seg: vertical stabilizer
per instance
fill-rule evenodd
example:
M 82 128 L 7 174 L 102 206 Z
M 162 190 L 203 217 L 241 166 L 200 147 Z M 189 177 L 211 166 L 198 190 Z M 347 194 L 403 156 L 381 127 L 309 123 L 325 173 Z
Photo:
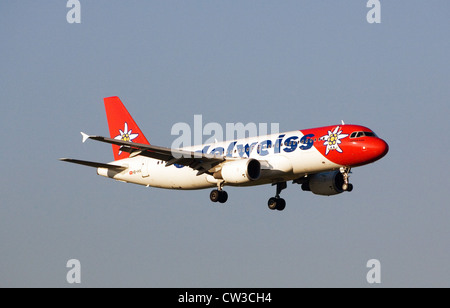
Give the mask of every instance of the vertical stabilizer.
M 150 144 L 121 101 L 117 96 L 104 98 L 105 109 L 111 138 L 132 142 L 146 144 Z M 123 159 L 129 157 L 129 153 L 120 151 L 120 147 L 116 145 L 112 145 L 114 157 L 115 160 Z

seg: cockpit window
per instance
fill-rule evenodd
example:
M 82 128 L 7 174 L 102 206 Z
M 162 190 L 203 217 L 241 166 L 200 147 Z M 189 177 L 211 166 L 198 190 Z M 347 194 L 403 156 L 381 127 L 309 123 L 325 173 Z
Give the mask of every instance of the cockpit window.
M 369 132 L 359 131 L 357 132 L 353 132 L 350 136 L 350 138 L 358 138 L 366 136 L 371 137 L 377 137 L 375 133 L 373 132 Z
M 376 134 L 372 132 L 364 132 L 365 136 L 376 137 Z

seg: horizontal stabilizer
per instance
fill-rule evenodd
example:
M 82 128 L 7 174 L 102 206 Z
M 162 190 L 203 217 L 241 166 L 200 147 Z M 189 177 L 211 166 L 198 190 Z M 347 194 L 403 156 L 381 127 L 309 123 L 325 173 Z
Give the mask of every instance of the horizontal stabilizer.
M 88 138 L 89 140 L 90 136 L 83 132 L 80 132 L 82 136 L 82 140 L 83 144 Z
M 120 166 L 109 164 L 94 162 L 81 160 L 66 158 L 62 158 L 59 160 L 63 161 L 78 164 L 87 166 L 92 167 L 99 168 L 107 168 L 112 170 L 121 171 L 127 169 L 127 167 Z

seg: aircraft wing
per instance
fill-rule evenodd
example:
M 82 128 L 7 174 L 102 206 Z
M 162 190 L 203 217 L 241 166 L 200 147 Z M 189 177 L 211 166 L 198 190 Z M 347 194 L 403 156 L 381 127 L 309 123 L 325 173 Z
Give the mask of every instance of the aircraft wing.
M 229 158 L 224 156 L 220 156 L 203 153 L 189 151 L 178 149 L 174 149 L 163 147 L 145 144 L 131 142 L 100 136 L 92 136 L 82 133 L 84 143 L 88 139 L 90 139 L 120 146 L 121 151 L 130 153 L 130 158 L 139 155 L 165 161 L 167 166 L 175 164 L 186 166 L 198 171 L 197 175 L 214 172 L 209 170 L 228 159 L 236 160 L 233 158 Z

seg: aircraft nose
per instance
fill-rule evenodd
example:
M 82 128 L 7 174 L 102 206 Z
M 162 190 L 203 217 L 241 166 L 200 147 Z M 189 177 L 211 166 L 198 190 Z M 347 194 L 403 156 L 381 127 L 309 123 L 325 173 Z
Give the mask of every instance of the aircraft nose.
M 372 159 L 375 160 L 381 159 L 383 157 L 387 154 L 389 150 L 389 146 L 388 145 L 383 139 L 377 138 L 372 140 L 371 140 L 370 144 L 367 147 L 367 151 L 368 149 L 371 153 Z
M 388 153 L 389 149 L 389 145 L 384 140 L 380 139 L 382 143 L 381 150 L 382 148 L 382 154 L 381 154 L 382 156 L 381 157 L 385 156 Z

